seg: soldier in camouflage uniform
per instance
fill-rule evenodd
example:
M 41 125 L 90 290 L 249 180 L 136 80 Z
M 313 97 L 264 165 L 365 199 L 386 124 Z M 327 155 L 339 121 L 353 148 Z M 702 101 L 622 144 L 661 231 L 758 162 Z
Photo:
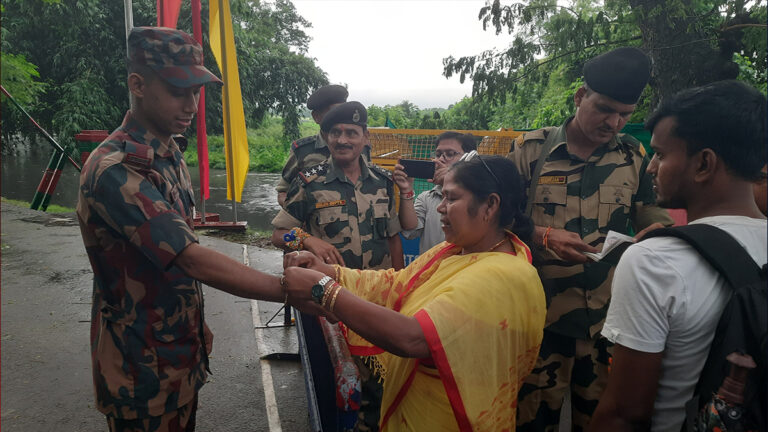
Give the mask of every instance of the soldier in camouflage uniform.
M 81 173 L 77 214 L 84 242 L 94 273 L 91 337 L 93 377 L 98 409 L 106 415 L 110 431 L 194 431 L 197 393 L 206 380 L 212 336 L 204 321 L 201 281 L 239 296 L 276 301 L 284 300 L 278 278 L 265 275 L 198 244 L 192 223 L 193 193 L 189 174 L 181 152 L 172 135 L 184 132 L 196 113 L 200 87 L 207 82 L 222 82 L 204 67 L 201 47 L 187 34 L 173 29 L 136 26 L 129 35 L 129 69 L 128 86 L 131 93 L 131 109 L 126 115 L 122 125 L 92 152 Z
M 321 123 L 321 133 L 327 141 L 332 157 L 327 161 L 306 169 L 293 181 L 285 206 L 271 222 L 275 228 L 272 241 L 277 247 L 286 247 L 282 236 L 294 227 L 301 227 L 312 236 L 304 241 L 304 247 L 330 264 L 340 264 L 351 268 L 368 269 L 403 268 L 403 259 L 398 234 L 401 230 L 395 207 L 393 182 L 390 172 L 366 161 L 361 153 L 367 142 L 367 114 L 364 106 L 357 101 L 339 105 L 329 112 Z M 377 430 L 382 389 L 377 377 L 356 357 L 362 380 L 362 402 L 357 430 Z M 315 327 L 316 319 L 306 314 L 301 315 L 308 345 L 314 342 L 313 351 L 327 352 L 320 333 Z M 329 377 L 316 377 L 322 373 L 320 366 L 315 369 L 315 363 L 326 360 L 312 358 L 314 379 L 325 379 Z M 331 407 L 335 401 L 335 394 L 319 396 L 319 403 L 331 398 Z M 325 387 L 334 385 L 331 379 Z
M 272 222 L 275 229 L 272 240 L 277 247 L 285 248 L 284 234 L 294 227 L 301 227 L 312 236 L 304 241 L 304 248 L 314 253 L 329 263 L 360 269 L 372 269 L 391 268 L 396 257 L 390 257 L 389 244 L 398 240 L 400 226 L 395 208 L 393 182 L 389 171 L 367 162 L 362 155 L 362 150 L 367 141 L 367 114 L 363 105 L 358 102 L 350 102 L 340 105 L 330 111 L 322 123 L 322 133 L 328 141 L 332 156 L 329 160 L 301 171 L 292 183 L 284 209 L 279 212 Z M 359 134 L 353 138 L 348 137 L 349 133 Z
M 529 185 L 529 211 L 536 226 L 534 237 L 539 271 L 546 291 L 548 308 L 544 337 L 536 366 L 521 388 L 519 395 L 517 430 L 522 431 L 557 430 L 563 399 L 567 391 L 571 395 L 573 430 L 585 430 L 606 384 L 611 345 L 600 333 L 607 311 L 614 265 L 606 262 L 588 262 L 583 252 L 599 252 L 609 230 L 627 234 L 632 230 L 639 231 L 673 224 L 667 212 L 656 206 L 650 176 L 645 172 L 649 162 L 639 142 L 630 136 L 618 134 L 631 115 L 650 75 L 650 62 L 642 52 L 633 48 L 619 48 L 590 60 L 584 67 L 584 86 L 575 93 L 576 114 L 559 127 L 536 130 L 519 138 L 508 155 L 516 164 Z
M 331 156 L 325 140 L 320 133 L 313 136 L 305 137 L 293 142 L 290 148 L 289 158 L 284 167 L 277 187 L 279 205 L 283 206 L 292 181 L 297 177 L 298 173 L 308 167 L 312 167 L 326 161 Z M 319 125 L 328 111 L 339 104 L 346 102 L 348 95 L 347 89 L 339 85 L 327 85 L 316 90 L 307 100 L 307 107 L 311 112 L 313 120 Z M 366 145 L 363 151 L 365 158 L 370 161 L 370 147 Z

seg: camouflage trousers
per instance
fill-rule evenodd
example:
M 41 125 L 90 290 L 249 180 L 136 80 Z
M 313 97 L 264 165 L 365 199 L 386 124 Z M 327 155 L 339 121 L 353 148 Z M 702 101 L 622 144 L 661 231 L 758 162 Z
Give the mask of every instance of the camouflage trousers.
M 194 432 L 196 423 L 196 414 L 198 402 L 197 394 L 192 401 L 176 410 L 165 414 L 161 416 L 132 419 L 121 419 L 107 416 L 107 420 L 110 432 Z
M 358 420 L 354 429 L 357 432 L 375 432 L 379 430 L 378 423 L 379 425 L 383 386 L 380 376 L 369 367 L 364 357 L 353 356 L 354 359 L 360 373 L 361 383 L 361 405 L 358 414 Z
M 526 378 L 518 394 L 517 431 L 558 431 L 562 405 L 566 392 L 570 393 L 572 409 L 572 431 L 585 431 L 607 383 L 609 363 L 614 345 L 600 335 L 588 340 L 577 339 L 545 330 L 540 352 L 532 373 Z

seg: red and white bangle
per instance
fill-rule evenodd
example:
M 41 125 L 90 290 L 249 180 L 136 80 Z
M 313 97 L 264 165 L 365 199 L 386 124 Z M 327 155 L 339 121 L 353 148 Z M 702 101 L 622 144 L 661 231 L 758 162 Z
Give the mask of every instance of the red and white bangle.
M 408 191 L 410 192 L 401 193 L 400 196 L 402 200 L 411 200 L 415 198 L 415 192 L 413 191 Z

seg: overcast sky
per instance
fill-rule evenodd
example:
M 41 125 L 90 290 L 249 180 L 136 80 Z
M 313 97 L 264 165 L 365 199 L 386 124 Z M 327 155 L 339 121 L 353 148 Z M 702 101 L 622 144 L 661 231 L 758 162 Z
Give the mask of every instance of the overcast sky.
M 486 0 L 293 0 L 299 14 L 312 23 L 313 27 L 306 30 L 312 38 L 309 49 L 309 56 L 316 58 L 318 66 L 326 72 L 331 83 L 348 85 L 350 93 L 349 100 L 358 100 L 365 105 L 395 105 L 406 99 L 421 108 L 446 107 L 471 94 L 471 82 L 468 78 L 462 85 L 457 76 L 447 80 L 443 75 L 442 59 L 451 55 L 455 57 L 477 54 L 486 49 L 506 46 L 512 37 L 504 33 L 496 37 L 494 30 L 483 31 L 481 22 L 477 18 L 480 8 L 484 6 Z

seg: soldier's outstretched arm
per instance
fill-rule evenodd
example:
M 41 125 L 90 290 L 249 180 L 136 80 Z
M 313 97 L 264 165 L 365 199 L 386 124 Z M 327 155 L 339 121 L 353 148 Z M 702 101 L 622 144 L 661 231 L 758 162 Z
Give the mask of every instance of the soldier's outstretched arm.
M 173 263 L 188 275 L 210 286 L 240 297 L 278 302 L 284 302 L 284 295 L 279 282 L 279 277 L 269 275 L 251 268 L 234 260 L 223 254 L 195 243 L 190 243 L 176 258 Z

